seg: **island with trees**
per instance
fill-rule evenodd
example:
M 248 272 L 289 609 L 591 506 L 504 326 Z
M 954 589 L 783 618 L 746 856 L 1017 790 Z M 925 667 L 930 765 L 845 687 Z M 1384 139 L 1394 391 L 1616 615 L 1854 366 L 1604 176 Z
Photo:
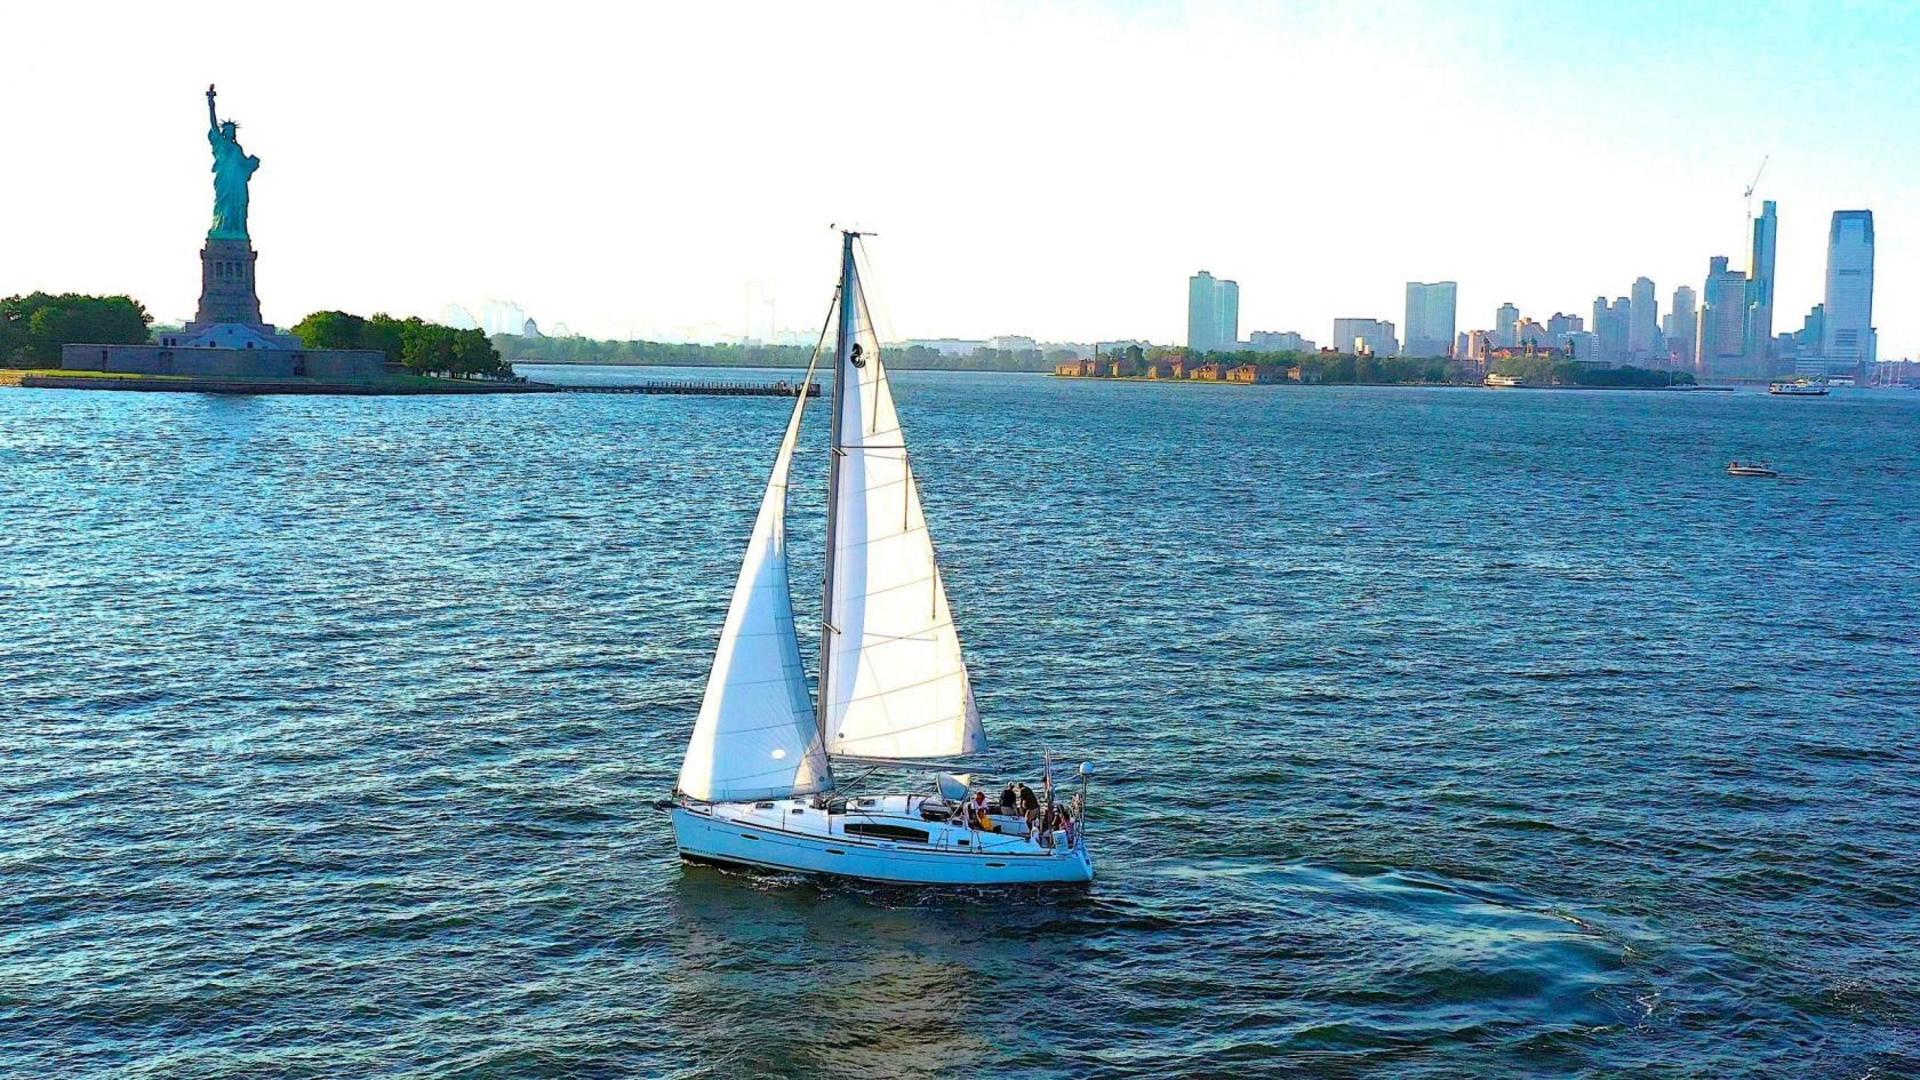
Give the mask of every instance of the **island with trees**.
M 1337 385 L 1480 386 L 1496 375 L 1491 385 L 1611 389 L 1662 389 L 1694 386 L 1692 373 L 1575 363 L 1555 355 L 1517 354 L 1497 357 L 1485 363 L 1439 357 L 1382 356 L 1326 350 L 1307 352 L 1215 351 L 1199 352 L 1181 347 L 1146 347 L 1130 345 L 1088 359 L 1066 358 L 1052 364 L 1053 374 L 1062 377 L 1234 384 L 1290 383 Z
M 127 347 L 160 357 L 170 350 L 184 356 L 192 346 L 170 344 L 183 333 L 180 327 L 156 327 L 143 305 L 129 297 L 37 293 L 0 298 L 0 385 L 68 389 L 171 390 L 181 392 L 406 394 L 435 393 L 536 392 L 554 388 L 520 379 L 485 334 L 421 320 L 377 314 L 365 317 L 338 311 L 315 312 L 272 342 L 271 355 L 290 357 L 290 376 L 215 376 L 117 370 L 94 371 L 63 360 L 63 351 L 74 345 Z M 377 353 L 374 377 L 343 379 L 301 371 L 300 356 L 352 352 Z

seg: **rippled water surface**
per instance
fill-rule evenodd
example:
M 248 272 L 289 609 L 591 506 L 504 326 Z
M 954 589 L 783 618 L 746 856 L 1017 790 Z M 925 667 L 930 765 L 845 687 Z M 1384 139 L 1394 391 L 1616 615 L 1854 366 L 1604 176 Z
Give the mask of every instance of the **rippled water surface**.
M 1920 393 L 1844 391 L 1822 400 L 1700 395 L 1088 384 L 1025 376 L 901 373 L 895 377 L 988 727 L 1002 761 L 1031 762 L 1048 745 L 1098 762 L 1090 832 L 1101 874 L 1089 893 L 950 897 L 746 877 L 680 865 L 655 799 L 671 789 L 742 544 L 789 401 L 569 395 L 475 400 L 262 398 L 0 390 L 0 1074 L 49 1077 L 1485 1075 L 1904 1076 L 1920 1064 Z M 823 459 L 815 438 L 794 496 L 800 608 L 815 610 Z M 1736 480 L 1722 471 L 1733 456 L 1767 456 L 1802 482 Z

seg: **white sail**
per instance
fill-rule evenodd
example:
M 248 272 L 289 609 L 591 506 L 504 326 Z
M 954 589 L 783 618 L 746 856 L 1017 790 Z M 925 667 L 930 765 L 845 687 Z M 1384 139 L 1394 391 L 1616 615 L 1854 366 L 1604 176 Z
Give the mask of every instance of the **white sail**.
M 788 477 L 812 375 L 810 368 L 781 443 L 732 596 L 695 729 L 680 771 L 678 791 L 694 799 L 705 801 L 748 801 L 823 791 L 833 786 L 830 771 L 822 746 L 795 627 L 789 584 L 784 518 Z
M 837 358 L 829 570 L 823 634 L 822 732 L 831 755 L 899 759 L 946 757 L 984 749 L 986 744 L 872 323 L 850 255 L 843 271 L 842 319 Z

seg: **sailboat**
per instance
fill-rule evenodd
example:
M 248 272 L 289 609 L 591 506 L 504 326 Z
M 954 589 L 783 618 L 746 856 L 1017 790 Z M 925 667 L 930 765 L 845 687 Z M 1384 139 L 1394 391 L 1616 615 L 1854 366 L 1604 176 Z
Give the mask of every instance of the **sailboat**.
M 1050 757 L 1041 782 L 1046 806 L 1027 814 L 970 806 L 971 777 L 932 770 L 986 750 L 986 740 L 854 256 L 858 232 L 843 231 L 840 279 L 830 323 L 835 326 L 824 593 L 817 702 L 807 680 L 789 585 L 785 517 L 790 469 L 820 349 L 809 368 L 777 453 L 727 613 L 706 688 L 669 809 L 684 860 L 911 885 L 1065 884 L 1090 881 L 1094 871 L 1082 823 L 1090 765 L 1078 767 L 1078 793 L 1058 799 Z M 921 770 L 922 782 L 866 795 L 861 781 L 884 769 Z

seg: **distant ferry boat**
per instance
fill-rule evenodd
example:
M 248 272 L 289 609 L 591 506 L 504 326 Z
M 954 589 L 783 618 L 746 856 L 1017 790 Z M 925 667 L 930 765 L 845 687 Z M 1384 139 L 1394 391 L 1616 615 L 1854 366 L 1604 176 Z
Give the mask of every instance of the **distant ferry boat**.
M 1792 396 L 1825 396 L 1831 392 L 1827 382 L 1818 382 L 1803 378 L 1790 381 L 1775 381 L 1770 383 L 1768 391 L 1771 395 Z
M 1485 377 L 1483 384 L 1488 387 L 1504 388 L 1525 387 L 1527 384 L 1523 378 L 1504 374 L 1492 373 Z

